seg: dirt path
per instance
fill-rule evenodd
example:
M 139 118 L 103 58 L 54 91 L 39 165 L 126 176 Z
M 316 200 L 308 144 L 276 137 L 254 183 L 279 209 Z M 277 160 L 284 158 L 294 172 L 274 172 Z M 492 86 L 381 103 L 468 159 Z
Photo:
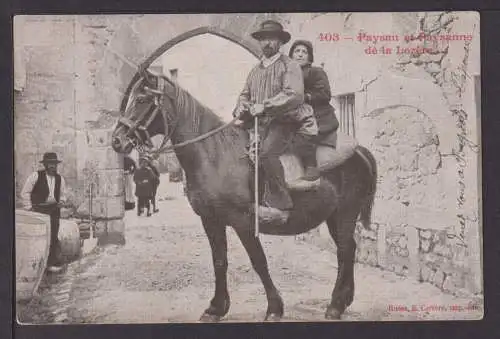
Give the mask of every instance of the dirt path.
M 65 322 L 92 323 L 140 323 L 195 322 L 207 306 L 212 296 L 214 288 L 211 252 L 199 218 L 193 213 L 184 196 L 180 184 L 167 183 L 169 179 L 165 178 L 158 195 L 162 200 L 159 204 L 160 212 L 149 218 L 143 216 L 137 217 L 135 211 L 128 211 L 126 217 L 126 233 L 127 243 L 123 246 L 108 246 L 89 255 L 85 259 L 87 264 L 78 263 L 79 270 L 72 280 Z M 285 301 L 285 321 L 322 321 L 337 273 L 336 257 L 333 253 L 292 237 L 263 236 L 261 238 L 267 255 L 271 274 Z M 355 264 L 356 293 L 354 301 L 345 314 L 342 320 L 419 320 L 442 319 L 479 319 L 482 311 L 465 310 L 461 312 L 438 311 L 431 306 L 469 305 L 471 298 L 460 298 L 445 294 L 433 286 L 416 282 L 376 268 Z M 267 305 L 262 285 L 235 233 L 228 228 L 229 263 L 228 282 L 232 305 L 225 321 L 262 321 Z M 414 312 L 395 310 L 389 308 L 404 305 L 411 309 L 411 305 L 426 306 L 429 310 Z M 52 289 L 58 290 L 57 283 Z

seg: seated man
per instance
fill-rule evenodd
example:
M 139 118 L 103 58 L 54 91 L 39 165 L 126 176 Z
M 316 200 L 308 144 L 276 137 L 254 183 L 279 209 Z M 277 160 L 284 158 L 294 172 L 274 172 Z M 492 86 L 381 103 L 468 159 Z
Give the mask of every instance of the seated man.
M 286 149 L 295 131 L 307 135 L 317 135 L 318 129 L 312 108 L 304 103 L 304 83 L 300 65 L 287 56 L 279 52 L 281 46 L 290 40 L 290 34 L 283 30 L 282 25 L 275 21 L 269 20 L 262 23 L 260 29 L 251 35 L 259 41 L 263 54 L 262 60 L 253 68 L 248 77 L 233 114 L 247 120 L 250 118 L 246 112 L 250 112 L 250 116 L 261 115 L 259 119 L 259 135 L 262 140 L 260 153 L 260 159 L 265 177 L 270 190 L 266 204 L 275 210 L 270 212 L 278 215 L 283 220 L 287 219 L 293 204 L 286 185 L 282 166 L 279 157 Z M 317 168 L 309 166 L 303 179 L 312 180 L 319 180 L 319 174 Z M 268 208 L 262 206 L 260 211 L 265 213 Z

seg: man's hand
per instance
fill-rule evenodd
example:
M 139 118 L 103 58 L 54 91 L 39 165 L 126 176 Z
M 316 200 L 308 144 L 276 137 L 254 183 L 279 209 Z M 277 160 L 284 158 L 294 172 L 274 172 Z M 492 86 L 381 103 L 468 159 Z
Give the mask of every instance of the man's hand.
M 263 114 L 265 108 L 263 104 L 255 104 L 250 108 L 250 112 L 252 116 L 255 116 Z
M 233 112 L 233 117 L 242 117 L 244 113 L 250 111 L 250 104 L 245 102 L 242 102 Z

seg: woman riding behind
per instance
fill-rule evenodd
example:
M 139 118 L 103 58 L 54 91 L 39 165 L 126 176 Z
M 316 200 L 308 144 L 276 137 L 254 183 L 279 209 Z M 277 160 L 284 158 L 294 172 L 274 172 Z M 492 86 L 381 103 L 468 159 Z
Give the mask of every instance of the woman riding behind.
M 289 56 L 300 64 L 303 73 L 305 98 L 306 103 L 310 104 L 313 108 L 319 131 L 317 138 L 319 140 L 337 130 L 340 125 L 335 114 L 335 109 L 330 105 L 331 95 L 330 85 L 328 77 L 325 71 L 320 67 L 312 66 L 314 59 L 312 42 L 305 40 L 296 40 L 292 45 L 289 52 Z

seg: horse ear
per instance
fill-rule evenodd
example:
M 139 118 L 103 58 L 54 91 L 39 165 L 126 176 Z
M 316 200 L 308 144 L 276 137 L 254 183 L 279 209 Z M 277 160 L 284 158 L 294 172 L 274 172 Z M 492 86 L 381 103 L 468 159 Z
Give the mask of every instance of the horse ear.
M 142 77 L 148 84 L 154 86 L 155 84 L 155 80 L 154 82 L 155 77 L 154 76 L 147 68 L 148 67 L 144 65 L 140 65 L 142 66 L 139 66 L 139 73 Z

